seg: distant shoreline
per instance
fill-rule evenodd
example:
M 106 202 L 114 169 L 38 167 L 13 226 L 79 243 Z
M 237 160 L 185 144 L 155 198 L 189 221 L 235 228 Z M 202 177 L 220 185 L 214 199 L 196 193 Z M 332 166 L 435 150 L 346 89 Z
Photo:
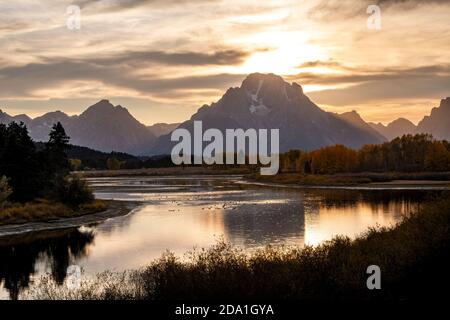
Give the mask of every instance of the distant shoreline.
M 190 167 L 184 167 L 178 166 L 176 167 L 150 168 L 134 169 L 106 170 L 78 171 L 73 171 L 72 174 L 80 175 L 85 178 L 108 177 L 147 176 L 174 176 L 203 175 L 207 176 L 216 175 L 244 175 L 246 180 L 252 181 L 277 182 L 308 185 L 363 184 L 369 184 L 373 183 L 382 184 L 399 184 L 401 180 L 410 185 L 412 181 L 418 184 L 441 184 L 450 183 L 450 172 L 413 172 L 409 173 L 397 172 L 373 172 L 351 173 L 323 174 L 317 174 L 281 173 L 274 175 L 261 176 L 256 172 L 255 168 L 226 168 L 194 166 Z
M 450 172 L 442 172 L 436 173 L 432 172 L 420 173 L 390 173 L 367 173 L 323 175 L 306 175 L 294 173 L 284 173 L 273 176 L 263 176 L 255 174 L 247 175 L 244 179 L 250 183 L 262 183 L 286 185 L 291 185 L 307 187 L 349 187 L 362 186 L 366 187 L 387 186 L 428 186 L 433 185 L 446 186 L 450 186 Z
M 111 170 L 77 171 L 72 173 L 78 174 L 85 178 L 102 178 L 125 177 L 150 176 L 158 177 L 167 176 L 225 176 L 238 175 L 242 176 L 243 184 L 254 185 L 263 185 L 275 187 L 291 186 L 295 187 L 318 188 L 353 188 L 357 187 L 364 188 L 415 187 L 446 187 L 450 188 L 450 172 L 437 172 L 403 173 L 398 172 L 376 173 L 371 172 L 363 173 L 346 173 L 330 175 L 304 175 L 296 173 L 281 173 L 271 176 L 262 176 L 248 168 L 235 168 L 225 169 L 214 167 L 171 167 L 169 168 L 157 168 L 135 169 Z
M 90 225 L 99 223 L 111 218 L 114 218 L 120 216 L 124 216 L 130 213 L 140 205 L 136 202 L 131 202 L 110 200 L 108 203 L 108 209 L 104 211 L 75 217 L 62 218 L 50 221 L 40 222 L 29 222 L 21 224 L 16 224 L 0 225 L 0 238 L 3 237 L 12 235 L 51 230 L 64 229 L 80 227 L 84 225 Z
M 270 188 L 311 189 L 323 189 L 346 190 L 370 190 L 374 191 L 387 190 L 416 190 L 427 191 L 450 191 L 450 181 L 396 181 L 392 183 L 378 183 L 356 184 L 332 184 L 312 185 L 287 183 L 263 182 L 249 180 L 245 180 L 240 183 L 241 186 L 263 187 Z
M 233 168 L 225 169 L 213 167 L 184 167 L 178 166 L 176 167 L 150 168 L 136 169 L 105 170 L 77 171 L 71 173 L 77 174 L 85 178 L 106 177 L 135 176 L 157 176 L 202 175 L 243 175 L 253 173 L 249 168 Z

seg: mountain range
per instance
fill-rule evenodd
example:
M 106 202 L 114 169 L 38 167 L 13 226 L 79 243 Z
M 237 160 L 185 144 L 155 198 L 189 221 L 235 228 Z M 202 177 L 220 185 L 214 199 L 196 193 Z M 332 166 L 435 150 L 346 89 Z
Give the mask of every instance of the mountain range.
M 412 122 L 407 119 L 403 118 L 399 118 L 386 125 L 381 124 L 383 123 L 368 123 L 372 128 L 377 131 L 389 140 L 391 140 L 404 134 L 413 134 L 416 130 L 416 126 Z
M 289 84 L 278 75 L 254 73 L 248 76 L 242 83 L 240 87 L 230 88 L 219 101 L 210 105 L 204 105 L 188 120 L 178 126 L 192 132 L 194 121 L 202 121 L 204 130 L 211 128 L 216 128 L 220 130 L 240 128 L 245 130 L 250 128 L 259 129 L 280 129 L 280 151 L 287 151 L 291 149 L 301 149 L 310 150 L 329 145 L 342 144 L 356 148 L 369 143 L 379 143 L 387 140 L 368 125 L 362 126 L 351 119 L 322 110 L 304 94 L 301 86 L 296 83 Z M 158 138 L 153 149 L 153 154 L 169 154 L 173 144 L 170 140 L 170 135 L 165 135 Z
M 44 141 L 48 140 L 48 134 L 53 124 L 59 121 L 63 125 L 71 139 L 72 144 L 91 148 L 97 150 L 107 152 L 115 151 L 124 152 L 137 155 L 144 155 L 149 153 L 152 145 L 157 137 L 150 129 L 138 121 L 129 113 L 127 109 L 120 106 L 114 106 L 107 100 L 102 100 L 91 106 L 81 114 L 76 116 L 69 116 L 61 111 L 51 112 L 39 117 L 32 119 L 23 115 L 12 117 L 4 113 L 0 113 L 0 122 L 7 123 L 13 121 L 23 121 L 28 127 L 31 137 L 37 141 Z
M 127 109 L 119 105 L 115 106 L 107 100 L 102 100 L 87 108 L 81 115 L 70 116 L 60 111 L 50 112 L 34 119 L 24 115 L 11 116 L 0 110 L 0 123 L 25 122 L 32 138 L 37 141 L 46 141 L 52 125 L 58 121 L 62 123 L 71 139 L 72 144 L 87 147 L 105 152 L 117 151 L 138 155 L 148 155 L 169 154 L 174 143 L 170 141 L 170 133 L 177 127 L 193 130 L 193 122 L 200 119 L 203 123 L 203 130 L 214 128 L 221 130 L 237 128 L 248 129 L 280 129 L 280 151 L 284 152 L 293 149 L 311 150 L 330 145 L 341 144 L 354 148 L 358 148 L 365 144 L 380 143 L 408 133 L 431 133 L 437 139 L 450 139 L 450 98 L 442 100 L 439 107 L 435 108 L 416 126 L 407 119 L 400 118 L 387 125 L 365 122 L 356 111 L 339 114 L 324 111 L 307 97 L 299 84 L 286 82 L 278 75 L 254 73 L 248 76 L 240 86 L 228 89 L 221 99 L 210 105 L 204 105 L 188 120 L 182 123 L 167 124 L 159 123 L 152 126 L 146 126 L 134 118 Z
M 425 117 L 419 122 L 417 126 L 410 121 L 404 118 L 397 119 L 387 125 L 386 126 L 380 123 L 369 123 L 374 129 L 390 140 L 397 137 L 407 134 L 427 133 L 433 135 L 433 137 L 439 140 L 446 140 L 450 141 L 450 96 L 445 99 L 442 99 L 439 106 L 432 109 L 430 115 Z

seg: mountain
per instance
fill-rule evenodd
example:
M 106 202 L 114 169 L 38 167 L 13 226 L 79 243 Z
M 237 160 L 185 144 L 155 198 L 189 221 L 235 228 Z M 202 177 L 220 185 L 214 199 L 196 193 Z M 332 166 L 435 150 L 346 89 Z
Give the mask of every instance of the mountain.
M 441 100 L 439 107 L 433 108 L 429 116 L 425 116 L 416 127 L 411 121 L 404 118 L 400 118 L 390 123 L 386 126 L 380 123 L 377 124 L 373 123 L 368 123 L 381 134 L 390 140 L 405 134 L 427 133 L 433 135 L 433 137 L 439 140 L 450 140 L 450 97 Z
M 135 155 L 144 155 L 148 154 L 156 137 L 147 127 L 138 121 L 129 113 L 127 109 L 121 106 L 114 106 L 107 100 L 102 100 L 86 109 L 80 116 L 70 116 L 60 111 L 51 112 L 34 119 L 27 118 L 23 115 L 14 117 L 9 116 L 5 113 L 0 113 L 0 122 L 5 123 L 24 120 L 33 139 L 37 141 L 47 141 L 49 132 L 54 123 L 61 122 L 67 133 L 71 138 L 70 142 L 73 144 L 105 152 L 112 152 L 112 151 L 129 153 Z
M 92 148 L 98 150 L 107 152 L 114 151 L 118 151 L 138 155 L 143 155 L 148 153 L 155 137 L 152 133 L 148 131 L 147 127 L 138 121 L 131 115 L 127 109 L 121 106 L 114 106 L 107 100 L 103 100 L 90 107 L 75 119 L 69 127 L 68 134 L 72 137 L 71 143 Z
M 374 123 L 369 123 L 369 125 L 389 140 L 399 137 L 405 134 L 413 134 L 416 130 L 416 126 L 410 121 L 404 118 L 400 118 L 390 123 L 386 126 L 381 123 L 376 124 Z
M 4 112 L 0 109 L 0 123 L 3 124 L 7 124 L 13 121 L 14 121 L 14 117 L 11 116 Z
M 179 126 L 179 123 L 174 123 L 170 124 L 164 123 L 157 123 L 155 124 L 147 127 L 150 131 L 155 137 L 159 137 L 163 135 L 166 135 L 170 133 Z
M 450 140 L 450 96 L 445 99 L 441 100 L 439 107 L 433 108 L 429 116 L 425 116 L 422 121 L 420 121 L 415 132 L 418 133 L 429 133 L 433 135 L 433 137 L 439 140 Z
M 337 116 L 345 121 L 349 124 L 372 135 L 377 137 L 381 140 L 386 140 L 385 136 L 375 129 L 369 124 L 363 120 L 359 114 L 355 111 L 350 111 L 352 112 L 341 113 L 343 114 L 338 114 Z
M 304 94 L 301 86 L 296 83 L 289 84 L 279 76 L 272 74 L 263 74 L 255 73 L 248 76 L 242 83 L 240 87 L 230 88 L 219 101 L 210 105 L 203 105 L 189 120 L 182 123 L 179 127 L 188 129 L 192 134 L 194 120 L 203 120 L 203 130 L 210 128 L 216 128 L 224 132 L 225 128 L 260 129 L 280 129 L 280 151 L 283 152 L 292 149 L 299 149 L 310 150 L 330 145 L 341 144 L 351 147 L 356 148 L 368 143 L 379 143 L 386 140 L 376 132 L 350 123 L 346 120 L 335 114 L 324 111 L 315 104 Z M 165 135 L 158 138 L 151 154 L 169 154 L 174 143 L 170 141 L 170 135 Z
M 70 117 L 66 114 L 60 111 L 51 112 L 47 113 L 42 116 L 38 117 L 27 122 L 24 122 L 27 126 L 33 139 L 37 141 L 48 141 L 48 135 L 53 125 L 58 122 L 62 122 L 61 123 L 67 131 L 71 128 L 71 125 L 75 117 Z M 17 117 L 15 119 L 17 122 Z
M 33 120 L 25 114 L 21 114 L 16 116 L 11 116 L 0 109 L 0 123 L 4 124 L 8 124 L 13 121 L 18 122 L 23 122 L 27 125 Z

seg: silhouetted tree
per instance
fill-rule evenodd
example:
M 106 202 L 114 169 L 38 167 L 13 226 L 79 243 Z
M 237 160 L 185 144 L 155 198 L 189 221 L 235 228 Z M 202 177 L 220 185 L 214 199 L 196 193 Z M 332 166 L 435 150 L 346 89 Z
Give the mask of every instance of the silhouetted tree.
M 13 122 L 6 127 L 2 126 L 0 129 L 0 146 L 2 150 L 0 152 L 0 174 L 9 178 L 9 183 L 13 189 L 12 200 L 23 201 L 31 200 L 40 195 L 42 188 L 42 165 L 39 163 L 34 143 L 29 136 L 26 126 L 21 122 L 20 124 Z
M 57 121 L 57 123 L 53 125 L 52 129 L 49 134 L 49 140 L 46 145 L 46 151 L 49 162 L 51 172 L 57 175 L 65 175 L 69 172 L 70 168 L 70 164 L 67 155 L 67 151 L 70 147 L 69 143 L 70 139 L 67 135 L 61 123 Z

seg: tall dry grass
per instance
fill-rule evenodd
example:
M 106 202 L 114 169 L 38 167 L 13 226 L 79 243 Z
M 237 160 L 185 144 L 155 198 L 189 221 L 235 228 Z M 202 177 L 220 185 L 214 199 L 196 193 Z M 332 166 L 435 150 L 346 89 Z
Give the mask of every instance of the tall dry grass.
M 15 224 L 20 224 L 28 222 L 34 222 L 49 221 L 64 218 L 80 216 L 87 214 L 99 212 L 103 211 L 107 209 L 106 203 L 100 200 L 96 200 L 82 205 L 78 208 L 74 209 L 64 204 L 43 199 L 40 199 L 32 202 L 22 204 L 20 203 L 12 203 L 0 209 L 0 225 Z

